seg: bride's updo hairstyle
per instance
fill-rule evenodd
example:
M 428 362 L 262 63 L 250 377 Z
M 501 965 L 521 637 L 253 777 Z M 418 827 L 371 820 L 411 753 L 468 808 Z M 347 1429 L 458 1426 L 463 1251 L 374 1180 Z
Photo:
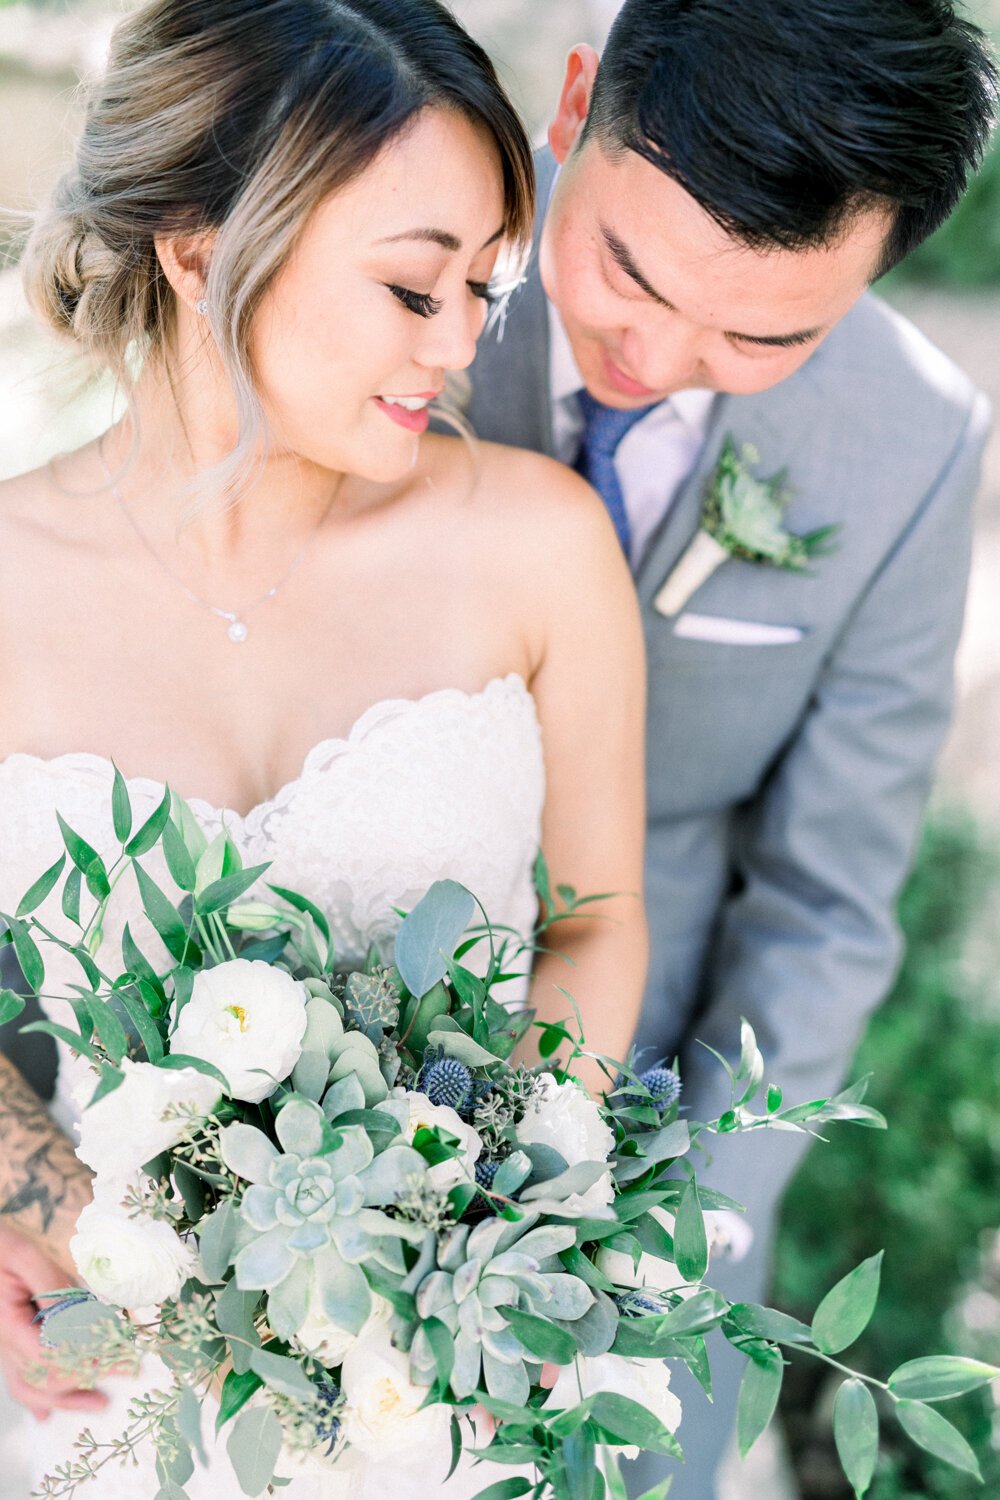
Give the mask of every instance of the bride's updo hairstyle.
M 263 427 L 249 355 L 251 323 L 262 298 L 286 261 L 311 213 L 325 198 L 352 183 L 427 106 L 451 109 L 486 131 L 496 145 L 503 172 L 506 238 L 513 252 L 524 251 L 532 232 L 534 177 L 530 144 L 486 54 L 438 0 L 151 0 L 118 25 L 105 75 L 92 89 L 76 159 L 36 223 L 26 248 L 22 270 L 30 302 L 45 321 L 112 372 L 127 391 L 136 366 L 166 349 L 175 315 L 174 295 L 155 254 L 154 237 L 211 230 L 216 233 L 205 293 L 210 323 L 237 398 L 244 456 Z

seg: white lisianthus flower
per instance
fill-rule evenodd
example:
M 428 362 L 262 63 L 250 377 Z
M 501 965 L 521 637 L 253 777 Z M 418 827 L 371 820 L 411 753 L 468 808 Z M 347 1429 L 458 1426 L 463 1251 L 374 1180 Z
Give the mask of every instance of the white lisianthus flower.
M 388 1329 L 383 1327 L 370 1337 L 358 1341 L 347 1354 L 342 1367 L 341 1387 L 346 1403 L 342 1418 L 344 1435 L 351 1446 L 374 1461 L 390 1460 L 405 1466 L 426 1463 L 446 1452 L 450 1443 L 451 1407 L 439 1403 L 421 1410 L 428 1391 L 411 1379 L 408 1356 L 392 1345 Z
M 424 1093 L 410 1092 L 400 1087 L 391 1091 L 391 1098 L 405 1100 L 409 1110 L 409 1122 L 403 1133 L 410 1144 L 419 1130 L 439 1128 L 460 1140 L 460 1156 L 428 1167 L 428 1180 L 439 1191 L 446 1192 L 460 1183 L 474 1180 L 475 1167 L 482 1149 L 482 1142 L 477 1132 L 462 1119 L 452 1107 L 432 1104 Z
M 325 1313 L 317 1297 L 313 1296 L 307 1317 L 295 1337 L 302 1347 L 329 1368 L 339 1366 L 356 1343 L 375 1334 L 389 1323 L 393 1310 L 391 1302 L 373 1292 L 371 1313 L 359 1334 L 353 1334 L 333 1322 Z
M 76 1232 L 69 1247 L 77 1269 L 84 1282 L 99 1297 L 122 1308 L 145 1308 L 157 1306 L 178 1295 L 185 1282 L 195 1271 L 197 1262 L 194 1250 L 184 1243 L 169 1224 L 142 1216 L 134 1218 L 101 1198 L 86 1207 L 78 1219 Z
M 559 1084 L 551 1073 L 543 1073 L 539 1078 L 541 1088 L 528 1105 L 525 1115 L 516 1129 L 516 1139 L 523 1145 L 539 1144 L 557 1150 L 571 1168 L 582 1162 L 606 1161 L 614 1148 L 614 1133 L 601 1116 L 599 1107 L 581 1086 L 571 1081 Z M 601 1209 L 613 1201 L 614 1193 L 612 1178 L 608 1172 L 584 1193 L 571 1195 L 566 1201 L 565 1209 L 568 1214 L 582 1216 Z
M 124 1059 L 121 1065 L 124 1082 L 84 1111 L 78 1125 L 79 1141 L 76 1154 L 106 1183 L 124 1183 L 139 1167 L 178 1143 L 187 1128 L 183 1117 L 163 1118 L 168 1112 L 184 1106 L 206 1116 L 213 1111 L 222 1094 L 216 1081 L 192 1068 L 173 1070 Z M 95 1080 L 89 1075 L 83 1100 L 94 1091 Z
M 633 1265 L 632 1257 L 624 1252 L 601 1248 L 594 1259 L 598 1268 L 620 1287 L 648 1288 L 652 1291 L 691 1294 L 697 1289 L 695 1285 L 686 1281 L 675 1264 L 644 1252 L 637 1266 Z M 726 1210 L 703 1211 L 710 1254 L 715 1253 L 734 1262 L 742 1260 L 748 1251 L 753 1239 L 753 1232 L 742 1215 Z M 649 1213 L 673 1237 L 675 1217 L 665 1208 L 652 1208 Z
M 670 1374 L 667 1364 L 658 1360 L 634 1360 L 611 1354 L 590 1358 L 578 1356 L 574 1364 L 561 1367 L 558 1378 L 545 1404 L 554 1409 L 575 1407 L 586 1397 L 601 1392 L 623 1396 L 641 1406 L 661 1422 L 673 1434 L 681 1422 L 682 1410 L 680 1400 L 669 1390 Z M 638 1457 L 640 1450 L 637 1445 L 630 1445 L 619 1450 L 624 1457 L 631 1459 Z
M 285 972 L 259 960 L 235 959 L 196 974 L 191 998 L 181 1012 L 171 1043 L 173 1051 L 196 1057 L 213 1065 L 227 1078 L 231 1097 L 256 1104 L 268 1096 L 288 1077 L 301 1055 L 308 997 L 304 985 Z

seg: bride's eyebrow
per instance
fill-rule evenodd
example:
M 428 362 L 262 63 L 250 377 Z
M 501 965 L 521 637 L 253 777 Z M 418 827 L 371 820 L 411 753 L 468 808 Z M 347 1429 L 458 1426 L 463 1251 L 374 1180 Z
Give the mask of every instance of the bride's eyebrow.
M 461 239 L 449 231 L 430 227 L 420 227 L 378 240 L 376 244 L 386 244 L 410 241 L 436 244 L 451 254 L 457 253 L 464 247 Z M 506 227 L 502 225 L 480 248 L 484 250 L 501 240 Z

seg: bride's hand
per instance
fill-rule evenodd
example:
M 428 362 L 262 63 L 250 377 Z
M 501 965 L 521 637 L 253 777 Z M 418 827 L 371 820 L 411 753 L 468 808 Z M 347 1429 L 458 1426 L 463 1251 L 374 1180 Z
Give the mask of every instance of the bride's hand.
M 107 1398 L 98 1391 L 86 1391 L 53 1376 L 42 1385 L 34 1385 L 27 1380 L 25 1373 L 44 1359 L 44 1351 L 40 1338 L 40 1325 L 36 1320 L 39 1307 L 35 1299 L 76 1282 L 76 1278 L 30 1238 L 6 1225 L 0 1225 L 0 1363 L 10 1395 L 28 1408 L 38 1420 L 45 1420 L 52 1410 L 99 1411 L 107 1405 Z
M 470 1414 L 476 1421 L 486 1437 L 486 1445 L 492 1441 L 497 1429 L 497 1421 L 487 1409 L 481 1405 L 475 1407 Z M 543 1365 L 539 1383 L 545 1389 L 552 1389 L 556 1383 L 559 1375 L 559 1366 L 547 1363 Z

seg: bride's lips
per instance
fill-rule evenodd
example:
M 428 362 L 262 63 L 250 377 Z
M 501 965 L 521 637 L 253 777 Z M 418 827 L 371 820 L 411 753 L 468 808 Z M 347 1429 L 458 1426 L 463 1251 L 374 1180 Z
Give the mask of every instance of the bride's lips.
M 374 400 L 376 406 L 391 420 L 408 431 L 421 434 L 428 430 L 430 419 L 429 405 L 414 411 L 376 396 Z M 417 393 L 407 399 L 425 401 L 429 403 L 440 395 L 440 391 Z
M 605 349 L 602 354 L 605 378 L 610 386 L 620 394 L 636 399 L 650 400 L 656 397 L 657 393 L 629 376 L 615 364 Z

